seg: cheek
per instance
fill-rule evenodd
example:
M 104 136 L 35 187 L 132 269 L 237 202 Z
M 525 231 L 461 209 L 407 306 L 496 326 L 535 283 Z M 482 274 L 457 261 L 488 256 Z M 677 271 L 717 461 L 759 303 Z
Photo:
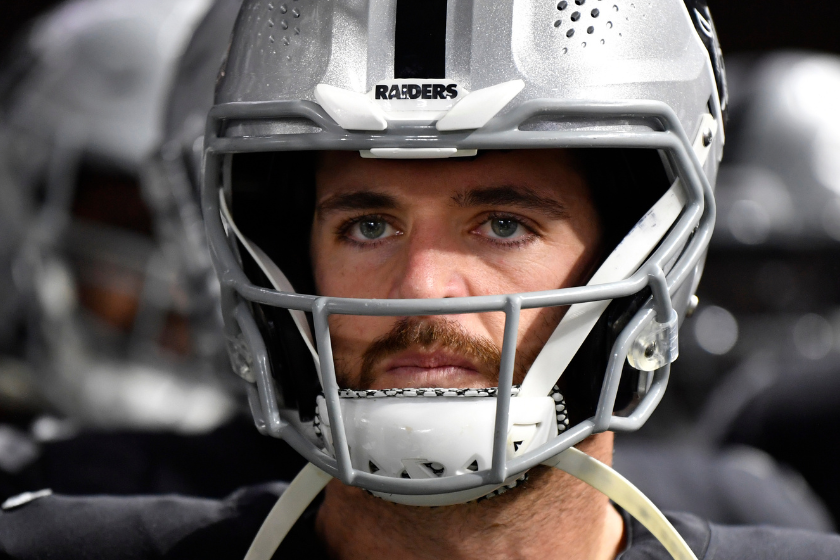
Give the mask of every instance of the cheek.
M 525 364 L 529 366 L 552 334 L 562 318 L 568 309 L 567 307 L 546 308 L 523 310 L 520 316 L 520 322 L 518 334 L 518 357 Z
M 372 251 L 358 250 L 339 244 L 330 245 L 326 244 L 316 245 L 317 238 L 313 237 L 312 254 L 313 272 L 318 295 L 353 298 L 386 298 L 388 293 L 390 268 L 387 264 L 392 255 L 392 251 Z
M 586 273 L 590 267 L 591 259 L 583 244 L 574 239 L 551 243 L 541 243 L 539 247 L 512 251 L 510 254 L 487 260 L 479 265 L 484 269 L 482 273 L 472 275 L 472 291 L 476 294 L 494 295 L 499 294 L 536 292 L 580 285 L 586 281 Z

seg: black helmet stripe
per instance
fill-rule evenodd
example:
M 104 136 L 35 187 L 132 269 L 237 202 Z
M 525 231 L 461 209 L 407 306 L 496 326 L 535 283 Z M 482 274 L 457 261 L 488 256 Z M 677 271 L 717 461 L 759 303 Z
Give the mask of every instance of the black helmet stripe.
M 396 12 L 395 41 L 394 78 L 421 79 L 445 78 L 445 56 L 447 0 L 398 0 Z

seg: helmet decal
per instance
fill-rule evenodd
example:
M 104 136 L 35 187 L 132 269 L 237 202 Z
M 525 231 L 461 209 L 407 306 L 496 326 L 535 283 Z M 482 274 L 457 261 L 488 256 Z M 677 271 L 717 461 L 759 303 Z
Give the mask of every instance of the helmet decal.
M 445 48 L 448 0 L 426 0 L 419 2 L 408 0 L 396 0 L 395 38 L 394 43 L 394 79 L 440 79 L 446 77 L 445 68 Z

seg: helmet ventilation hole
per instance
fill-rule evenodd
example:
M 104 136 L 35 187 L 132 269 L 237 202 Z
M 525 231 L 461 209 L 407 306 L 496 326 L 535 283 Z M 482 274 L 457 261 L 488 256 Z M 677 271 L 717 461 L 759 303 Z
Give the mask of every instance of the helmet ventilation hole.
M 439 477 L 443 475 L 445 470 L 444 466 L 442 464 L 434 462 L 429 463 L 424 463 L 424 466 L 428 468 L 435 476 Z
M 473 472 L 477 472 L 479 469 L 479 467 L 476 459 L 471 464 L 466 467 L 466 470 Z
M 576 24 L 582 25 L 580 31 L 590 35 L 594 35 L 595 44 L 606 45 L 606 40 L 602 37 L 615 27 L 613 20 L 603 21 L 599 19 L 602 14 L 602 9 L 595 7 L 573 11 L 570 15 L 568 20 L 552 18 L 553 28 L 562 28 L 566 39 L 572 39 L 578 30 Z M 568 9 L 573 0 L 563 0 L 556 4 L 556 9 L 562 12 Z M 614 12 L 619 12 L 619 0 L 613 0 L 612 8 Z M 574 5 L 584 7 L 587 0 L 574 0 Z M 562 54 L 568 54 L 568 47 L 562 47 Z M 586 48 L 587 42 L 580 42 L 580 48 Z M 630 4 L 634 8 L 636 4 Z M 600 21 L 601 26 L 597 25 Z M 604 0 L 596 0 L 600 2 Z
M 298 7 L 290 8 L 288 2 L 284 3 L 269 2 L 266 5 L 268 12 L 265 22 L 266 27 L 270 30 L 278 28 L 284 31 L 290 31 L 294 32 L 290 34 L 285 34 L 281 37 L 277 37 L 272 34 L 268 34 L 269 43 L 281 45 L 278 47 L 273 47 L 274 54 L 284 57 L 287 61 L 291 61 L 292 59 L 288 50 L 282 47 L 294 47 L 292 37 L 301 35 L 299 22 L 293 20 L 302 18 L 302 10 Z M 278 12 L 281 17 L 276 16 Z M 292 0 L 296 2 L 299 0 Z
M 374 475 L 377 471 L 382 470 L 371 461 L 369 461 L 369 472 Z
M 405 470 L 400 473 L 400 478 L 407 479 L 411 478 L 410 477 L 408 473 Z

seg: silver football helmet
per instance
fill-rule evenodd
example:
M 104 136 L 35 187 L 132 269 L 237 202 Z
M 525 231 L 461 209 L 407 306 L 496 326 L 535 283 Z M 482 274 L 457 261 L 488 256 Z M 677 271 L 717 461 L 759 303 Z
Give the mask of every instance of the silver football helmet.
M 16 200 L 23 216 L 20 246 L 14 266 L 15 281 L 30 303 L 27 355 L 37 370 L 44 393 L 59 413 L 82 425 L 110 428 L 146 428 L 196 431 L 212 428 L 232 414 L 236 402 L 218 376 L 218 322 L 213 320 L 214 300 L 208 302 L 195 288 L 199 257 L 190 237 L 190 221 L 168 210 L 168 199 L 178 196 L 140 172 L 161 137 L 167 95 L 176 65 L 195 27 L 210 6 L 210 0 L 79 0 L 64 4 L 37 21 L 23 41 L 13 77 L 3 98 L 2 145 L 3 192 Z
M 724 142 L 726 95 L 722 59 L 706 2 L 689 0 L 536 2 L 529 0 L 410 2 L 406 0 L 373 0 L 351 3 L 305 0 L 268 2 L 244 0 L 207 126 L 202 198 L 209 242 L 220 281 L 228 347 L 237 373 L 247 381 L 252 411 L 260 431 L 286 440 L 321 471 L 394 502 L 416 505 L 457 504 L 503 491 L 534 466 L 547 462 L 595 432 L 638 430 L 662 398 L 678 348 L 678 327 L 692 300 L 715 219 L 713 189 Z M 259 227 L 282 204 L 293 230 L 308 231 L 312 220 L 312 150 L 354 150 L 363 157 L 400 159 L 469 157 L 484 149 L 583 148 L 610 166 L 617 151 L 648 171 L 622 191 L 630 204 L 615 214 L 630 222 L 616 226 L 614 248 L 585 286 L 544 292 L 443 299 L 388 300 L 323 297 L 313 292 L 306 239 L 278 244 Z M 506 321 L 498 387 L 469 390 L 395 388 L 387 391 L 357 391 L 337 386 L 328 322 L 330 315 L 422 316 L 503 311 Z M 521 386 L 512 386 L 519 310 L 568 305 L 567 313 L 530 368 Z M 643 206 L 636 216 L 627 209 L 634 204 Z

